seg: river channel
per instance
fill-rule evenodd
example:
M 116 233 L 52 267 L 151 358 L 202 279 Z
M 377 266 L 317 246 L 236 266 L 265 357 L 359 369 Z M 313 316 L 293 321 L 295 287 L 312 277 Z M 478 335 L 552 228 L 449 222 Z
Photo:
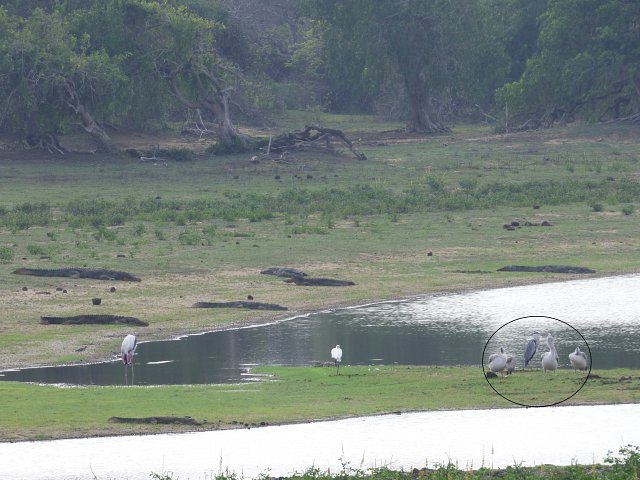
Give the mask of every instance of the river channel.
M 347 364 L 486 365 L 486 356 L 502 347 L 518 358 L 518 368 L 522 367 L 522 355 L 528 338 L 535 329 L 543 334 L 538 356 L 531 364 L 539 368 L 539 355 L 547 350 L 544 340 L 546 333 L 554 334 L 560 358 L 560 367 L 569 368 L 568 354 L 578 347 L 590 353 L 593 368 L 609 369 L 619 367 L 640 368 L 640 300 L 640 274 L 614 277 L 568 281 L 453 294 L 427 296 L 320 312 L 261 326 L 212 332 L 168 341 L 144 343 L 144 328 L 135 331 L 140 340 L 135 359 L 135 383 L 142 385 L 175 384 L 233 383 L 254 379 L 249 372 L 252 365 L 301 365 L 328 361 L 331 347 L 340 343 L 344 353 L 343 362 Z M 124 383 L 123 366 L 114 356 L 114 361 L 96 364 L 32 368 L 0 372 L 0 380 L 87 385 L 117 385 Z

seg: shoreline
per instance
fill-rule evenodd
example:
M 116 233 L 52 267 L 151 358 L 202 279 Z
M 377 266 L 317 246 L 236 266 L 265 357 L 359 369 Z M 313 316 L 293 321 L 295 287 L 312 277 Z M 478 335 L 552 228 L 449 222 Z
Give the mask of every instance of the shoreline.
M 189 336 L 200 335 L 223 331 L 250 328 L 255 328 L 311 315 L 318 313 L 343 309 L 357 308 L 376 304 L 409 301 L 431 296 L 450 295 L 463 295 L 475 292 L 538 285 L 550 283 L 560 283 L 640 274 L 640 268 L 633 268 L 629 271 L 619 272 L 608 272 L 583 275 L 579 274 L 551 274 L 552 278 L 540 278 L 536 279 L 534 275 L 515 279 L 503 278 L 499 281 L 469 286 L 462 286 L 452 285 L 448 288 L 442 288 L 433 291 L 415 292 L 378 299 L 365 299 L 355 302 L 322 303 L 312 308 L 304 308 L 271 315 L 252 316 L 247 319 L 208 329 L 192 330 L 174 330 L 167 332 L 152 332 L 148 339 L 141 340 L 139 335 L 139 343 L 167 341 L 176 341 Z M 96 364 L 117 361 L 120 357 L 115 353 L 111 356 L 95 355 L 82 362 L 57 363 L 51 364 L 43 363 L 37 364 L 20 361 L 2 368 L 0 372 L 8 370 L 18 370 L 22 369 Z M 554 275 L 570 275 L 571 278 L 559 278 Z

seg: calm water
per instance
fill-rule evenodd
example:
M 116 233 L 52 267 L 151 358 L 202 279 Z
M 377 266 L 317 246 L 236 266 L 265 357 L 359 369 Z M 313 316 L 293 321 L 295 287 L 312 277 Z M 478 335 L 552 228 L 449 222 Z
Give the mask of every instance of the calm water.
M 624 276 L 498 289 L 459 294 L 429 296 L 410 300 L 383 303 L 324 312 L 264 326 L 230 330 L 186 337 L 178 340 L 139 344 L 135 361 L 135 384 L 186 384 L 235 382 L 254 379 L 246 371 L 254 364 L 305 364 L 328 361 L 330 348 L 336 344 L 343 346 L 343 363 L 352 364 L 481 365 L 486 357 L 501 347 L 517 356 L 520 368 L 522 353 L 528 337 L 535 330 L 555 336 L 561 365 L 568 368 L 567 355 L 578 346 L 585 351 L 591 350 L 593 368 L 640 367 L 640 303 L 637 299 L 640 288 L 640 275 Z M 0 379 L 50 383 L 87 384 L 124 384 L 124 369 L 119 361 L 99 364 L 28 369 L 0 372 Z M 530 365 L 539 368 L 539 355 L 547 350 L 543 336 L 538 353 Z M 144 328 L 134 332 L 144 341 Z
M 357 418 L 337 421 L 236 430 L 167 435 L 112 437 L 35 442 L 0 443 L 0 480 L 44 480 L 149 479 L 151 473 L 187 480 L 212 479 L 219 471 L 236 473 L 239 478 L 255 478 L 263 474 L 278 476 L 304 471 L 311 466 L 337 474 L 345 464 L 352 469 L 384 466 L 407 470 L 451 462 L 464 469 L 481 467 L 532 466 L 544 464 L 568 465 L 574 463 L 590 465 L 603 460 L 609 451 L 616 453 L 624 444 L 640 445 L 640 431 L 632 418 L 640 418 L 640 405 L 631 405 L 503 409 L 430 412 Z

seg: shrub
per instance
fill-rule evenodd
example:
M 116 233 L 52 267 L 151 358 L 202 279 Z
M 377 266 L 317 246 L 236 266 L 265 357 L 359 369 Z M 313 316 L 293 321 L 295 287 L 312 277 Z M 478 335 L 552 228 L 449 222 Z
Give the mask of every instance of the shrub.
M 625 215 L 631 215 L 634 211 L 635 210 L 633 206 L 624 206 L 621 210 L 621 212 Z
M 14 257 L 14 252 L 12 248 L 8 247 L 0 247 L 0 263 L 9 263 L 13 261 Z

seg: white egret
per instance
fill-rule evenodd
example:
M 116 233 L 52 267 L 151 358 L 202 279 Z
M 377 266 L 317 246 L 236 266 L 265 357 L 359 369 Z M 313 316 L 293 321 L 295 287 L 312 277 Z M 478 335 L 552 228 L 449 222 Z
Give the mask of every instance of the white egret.
M 554 372 L 554 376 L 557 372 L 558 362 L 558 356 L 557 351 L 555 345 L 554 339 L 551 335 L 547 335 L 547 344 L 550 350 L 544 353 L 542 357 L 542 365 L 543 371 L 546 376 L 546 371 L 550 370 Z
M 581 370 L 586 370 L 587 366 L 587 359 L 586 354 L 579 349 L 577 346 L 575 351 L 569 354 L 569 358 L 570 362 L 574 369 L 574 371 Z
M 339 364 L 341 363 L 342 357 L 342 350 L 340 346 L 341 345 L 336 345 L 335 347 L 331 349 L 331 358 L 333 359 L 337 369 L 337 374 L 339 374 Z
M 127 384 L 127 366 L 131 364 L 132 378 L 132 385 L 134 381 L 134 355 L 137 345 L 137 337 L 132 334 L 128 334 L 124 339 L 121 346 L 121 357 L 123 362 L 125 366 L 125 384 Z
M 489 368 L 493 373 L 497 373 L 501 372 L 506 368 L 507 364 L 507 355 L 504 354 L 504 350 L 501 346 L 500 353 L 495 353 L 489 356 Z
M 540 338 L 540 334 L 535 330 L 531 338 L 527 343 L 524 355 L 525 367 L 526 367 L 533 357 L 535 355 Z

